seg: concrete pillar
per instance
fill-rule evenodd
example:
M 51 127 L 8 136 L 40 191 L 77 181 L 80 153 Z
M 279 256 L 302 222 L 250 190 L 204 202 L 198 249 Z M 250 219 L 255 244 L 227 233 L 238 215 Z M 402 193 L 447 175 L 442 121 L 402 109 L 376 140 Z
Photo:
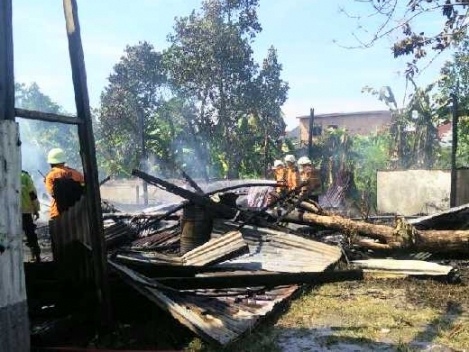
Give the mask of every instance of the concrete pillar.
M 20 212 L 20 151 L 18 125 L 12 120 L 0 120 L 0 202 L 3 206 L 0 212 L 0 244 L 4 250 L 0 257 L 0 352 L 25 352 L 30 350 L 30 337 L 24 273 L 22 235 Z

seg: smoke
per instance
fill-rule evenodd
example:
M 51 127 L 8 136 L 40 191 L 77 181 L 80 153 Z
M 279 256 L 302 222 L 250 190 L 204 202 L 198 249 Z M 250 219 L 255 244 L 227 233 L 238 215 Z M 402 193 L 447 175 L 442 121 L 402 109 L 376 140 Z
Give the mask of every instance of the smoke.
M 49 211 L 50 197 L 45 189 L 44 178 L 39 172 L 39 171 L 46 175 L 50 166 L 47 163 L 46 156 L 43 149 L 38 145 L 24 137 L 29 127 L 28 122 L 19 119 L 19 124 L 21 143 L 21 162 L 22 170 L 27 171 L 30 175 L 35 185 L 38 194 L 38 198 L 41 206 L 40 217 L 40 222 L 49 220 Z

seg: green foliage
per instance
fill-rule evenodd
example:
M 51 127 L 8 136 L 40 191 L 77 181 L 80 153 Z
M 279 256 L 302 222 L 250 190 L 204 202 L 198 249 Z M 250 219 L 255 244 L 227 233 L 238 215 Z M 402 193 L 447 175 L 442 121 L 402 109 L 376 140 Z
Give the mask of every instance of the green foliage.
M 442 121 L 450 122 L 452 118 L 452 102 L 451 104 L 452 95 L 455 94 L 458 101 L 458 113 L 459 117 L 458 132 L 458 148 L 456 156 L 456 163 L 457 167 L 468 167 L 469 165 L 469 85 L 469 40 L 466 39 L 459 50 L 454 54 L 452 61 L 448 61 L 441 70 L 441 77 L 438 83 L 439 90 L 436 99 L 439 105 L 438 114 Z M 439 167 L 449 167 L 451 158 L 450 146 L 444 146 L 439 156 Z
M 168 145 L 174 137 L 174 131 L 166 119 L 162 116 L 166 113 L 162 110 L 168 109 L 163 100 L 163 91 L 165 87 L 166 77 L 161 54 L 155 51 L 152 45 L 146 42 L 142 42 L 137 45 L 126 47 L 123 55 L 118 63 L 114 66 L 113 71 L 108 79 L 109 83 L 101 95 L 101 104 L 98 121 L 98 149 L 102 156 L 108 173 L 124 175 L 134 168 L 141 168 L 147 171 L 153 167 L 149 163 L 149 155 L 153 155 L 158 161 L 167 156 L 164 152 L 170 149 Z
M 432 84 L 423 89 L 416 86 L 413 80 L 409 79 L 415 89 L 410 98 L 406 106 L 402 108 L 398 108 L 394 95 L 390 87 L 384 87 L 378 91 L 369 87 L 365 87 L 363 91 L 370 93 L 386 103 L 390 109 L 392 117 L 392 122 L 390 128 L 390 142 L 389 151 L 392 162 L 391 167 L 396 169 L 423 168 L 433 168 L 440 148 L 437 133 L 437 127 L 442 121 L 441 117 L 438 113 L 438 103 L 430 94 L 436 84 Z
M 363 136 L 356 136 L 353 141 L 353 145 L 351 149 L 353 165 L 354 165 L 354 181 L 357 188 L 361 195 L 361 200 L 372 207 L 376 207 L 377 191 L 377 170 L 386 170 L 389 166 L 389 148 L 391 137 L 388 133 L 380 133 L 375 135 Z

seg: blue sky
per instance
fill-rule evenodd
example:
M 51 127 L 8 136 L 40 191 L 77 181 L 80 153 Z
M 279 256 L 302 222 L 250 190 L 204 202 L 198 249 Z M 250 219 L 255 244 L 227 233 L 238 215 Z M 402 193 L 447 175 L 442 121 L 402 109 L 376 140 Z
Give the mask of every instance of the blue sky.
M 403 72 L 407 58 L 397 60 L 393 58 L 390 49 L 392 38 L 385 38 L 369 49 L 346 49 L 340 46 L 353 46 L 357 44 L 351 33 L 357 29 L 356 20 L 338 12 L 340 6 L 345 7 L 348 12 L 365 16 L 370 13 L 368 5 L 356 3 L 352 0 L 261 0 L 258 15 L 263 28 L 253 45 L 256 60 L 260 62 L 266 56 L 269 45 L 277 47 L 279 59 L 283 66 L 283 77 L 290 85 L 289 97 L 283 108 L 289 129 L 297 125 L 297 116 L 308 114 L 310 107 L 314 107 L 317 114 L 324 113 L 382 109 L 387 108 L 374 97 L 360 92 L 364 86 L 380 87 L 386 85 L 392 87 L 398 99 L 402 100 L 405 84 Z M 114 65 L 122 55 L 124 47 L 145 40 L 153 44 L 157 50 L 164 50 L 168 45 L 166 38 L 172 30 L 174 18 L 188 15 L 192 9 L 200 8 L 201 0 L 78 0 L 79 13 L 88 79 L 91 107 L 98 107 L 100 94 Z M 71 75 L 61 0 L 13 0 L 13 9 L 16 81 L 26 83 L 37 82 L 44 92 L 70 112 L 75 112 Z M 418 79 L 419 84 L 428 84 L 438 76 L 438 68 L 445 57 L 439 57 Z M 364 23 L 370 31 L 382 21 L 376 17 L 370 17 Z M 427 27 L 435 26 L 439 18 L 434 18 L 423 24 Z

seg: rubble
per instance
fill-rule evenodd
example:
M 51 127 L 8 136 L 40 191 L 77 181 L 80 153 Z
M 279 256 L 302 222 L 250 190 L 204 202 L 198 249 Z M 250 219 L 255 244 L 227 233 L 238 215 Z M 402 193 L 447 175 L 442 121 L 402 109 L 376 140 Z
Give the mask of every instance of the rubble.
M 368 275 L 418 276 L 438 278 L 451 277 L 453 267 L 415 259 L 428 257 L 430 253 L 421 253 L 412 260 L 382 259 L 350 260 L 346 255 L 345 241 L 329 244 L 313 239 L 317 227 L 333 230 L 334 235 L 350 240 L 350 247 L 361 249 L 365 252 L 370 249 L 425 250 L 432 252 L 443 243 L 448 244 L 447 250 L 460 249 L 467 247 L 466 231 L 446 230 L 433 230 L 428 228 L 429 221 L 438 222 L 429 218 L 413 221 L 414 227 L 404 222 L 401 229 L 353 220 L 326 212 L 316 203 L 303 199 L 291 201 L 286 198 L 253 210 L 237 206 L 234 196 L 225 197 L 223 190 L 212 190 L 207 193 L 192 180 L 194 191 L 188 190 L 134 169 L 135 174 L 186 199 L 181 203 L 143 213 L 114 213 L 105 215 L 105 234 L 109 268 L 125 282 L 206 341 L 224 345 L 232 342 L 255 327 L 262 320 L 291 298 L 301 285 L 350 280 L 359 280 Z M 181 211 L 194 203 L 214 217 L 209 241 L 185 253 L 181 248 L 181 237 L 184 219 Z M 297 235 L 300 231 L 290 223 L 298 223 L 311 230 L 311 234 Z M 430 233 L 447 236 L 429 246 Z M 287 212 L 269 212 L 273 206 L 283 207 Z M 240 185 L 224 187 L 225 191 L 244 187 Z M 455 234 L 463 234 L 456 243 Z M 292 206 L 298 208 L 289 214 Z

